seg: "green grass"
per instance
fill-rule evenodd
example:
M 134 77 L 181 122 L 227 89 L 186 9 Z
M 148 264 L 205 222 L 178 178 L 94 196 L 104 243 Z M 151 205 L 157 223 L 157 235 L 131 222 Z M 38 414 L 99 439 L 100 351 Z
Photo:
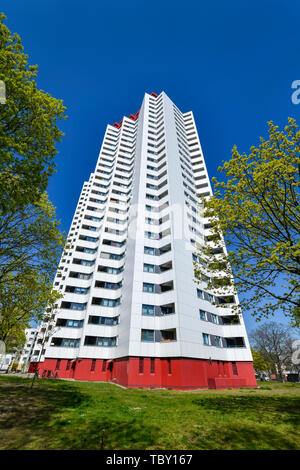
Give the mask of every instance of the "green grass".
M 287 449 L 294 450 L 300 448 L 300 384 L 261 383 L 259 389 L 209 390 L 187 392 L 167 390 L 131 390 L 123 389 L 112 384 L 39 379 L 31 392 L 30 387 L 31 380 L 8 376 L 0 376 L 0 449 L 103 449 L 107 450 L 134 449 L 150 450 L 243 449 Z

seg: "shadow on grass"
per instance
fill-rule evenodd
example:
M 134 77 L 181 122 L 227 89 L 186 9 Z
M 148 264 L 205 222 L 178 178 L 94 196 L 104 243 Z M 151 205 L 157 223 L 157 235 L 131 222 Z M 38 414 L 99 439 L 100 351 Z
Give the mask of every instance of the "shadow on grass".
M 160 428 L 147 424 L 143 419 L 129 416 L 119 419 L 110 414 L 109 410 L 105 405 L 107 394 L 103 395 L 103 403 L 105 410 L 98 410 L 97 405 L 89 394 L 81 392 L 79 387 L 74 384 L 64 384 L 59 381 L 38 381 L 30 392 L 30 381 L 18 380 L 5 382 L 1 380 L 0 387 L 0 449 L 119 449 L 142 449 L 154 444 Z M 84 416 L 86 411 L 93 409 L 93 414 L 89 418 Z M 117 402 L 115 406 L 117 410 Z
M 209 410 L 221 412 L 223 414 L 229 413 L 232 414 L 236 413 L 257 415 L 269 413 L 273 415 L 271 419 L 276 419 L 276 414 L 279 419 L 283 419 L 285 423 L 296 425 L 300 425 L 300 396 L 236 396 L 228 397 L 207 397 L 204 399 L 197 399 L 193 400 L 193 404 L 199 407 L 203 407 Z
M 236 422 L 230 426 L 226 425 L 219 428 L 217 426 L 206 431 L 205 435 L 197 432 L 197 430 L 193 430 L 189 437 L 190 448 L 202 450 L 290 450 L 299 450 L 299 440 L 297 442 L 292 434 L 286 434 L 279 431 L 273 426 L 264 425 L 263 423 L 256 423 L 244 422 L 238 423 Z
M 0 442 L 0 449 L 15 449 L 22 448 L 30 442 L 42 436 L 47 437 L 45 430 L 53 414 L 64 410 L 67 408 L 73 408 L 81 404 L 85 397 L 78 390 L 61 386 L 57 388 L 44 386 L 47 384 L 36 384 L 32 391 L 30 391 L 30 381 L 14 381 L 4 383 L 1 379 L 0 386 L 0 435 L 2 436 Z
M 300 396 L 236 396 L 210 397 L 206 396 L 205 399 L 194 399 L 193 404 L 197 406 L 199 410 L 210 415 L 212 424 L 214 415 L 217 421 L 206 429 L 205 433 L 193 428 L 188 439 L 194 449 L 246 449 L 250 450 L 255 449 L 282 449 L 298 450 L 300 446 L 299 435 L 295 431 L 300 423 Z
M 136 418 L 119 419 L 104 417 L 99 417 L 87 421 L 76 430 L 76 429 L 70 434 L 66 433 L 60 437 L 60 443 L 58 448 L 63 449 L 69 449 L 76 450 L 80 449 L 89 450 L 143 450 L 154 445 L 157 440 L 160 431 L 159 427 L 150 425 L 147 421 Z

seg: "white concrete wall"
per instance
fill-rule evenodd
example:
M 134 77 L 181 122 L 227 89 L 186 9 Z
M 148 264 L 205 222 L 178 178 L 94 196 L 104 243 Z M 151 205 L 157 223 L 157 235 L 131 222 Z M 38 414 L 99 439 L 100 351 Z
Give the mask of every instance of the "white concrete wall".
M 47 347 L 45 357 L 70 358 L 80 357 L 111 358 L 131 356 L 210 358 L 220 360 L 252 360 L 244 324 L 224 326 L 200 320 L 199 309 L 219 315 L 232 314 L 231 309 L 221 310 L 210 303 L 197 297 L 197 286 L 194 281 L 192 253 L 190 238 L 202 243 L 204 233 L 203 220 L 195 211 L 196 207 L 197 193 L 212 194 L 211 188 L 193 115 L 189 112 L 183 114 L 174 105 L 163 91 L 157 99 L 145 94 L 138 119 L 134 121 L 124 117 L 121 129 L 108 125 L 95 169 L 88 182 L 84 183 L 69 233 L 70 245 L 59 266 L 62 277 L 56 276 L 54 286 L 64 293 L 64 302 L 87 303 L 86 308 L 82 311 L 57 308 L 56 318 L 83 319 L 83 328 L 71 328 L 61 327 L 53 336 L 64 338 L 81 338 L 80 348 Z M 243 337 L 247 345 L 243 348 L 221 348 L 203 345 L 202 333 L 220 336 Z M 141 342 L 141 329 L 160 330 L 176 328 L 177 340 L 168 342 Z M 163 317 L 142 315 L 142 304 L 160 306 L 171 303 L 175 305 L 175 313 Z M 104 347 L 84 346 L 84 336 L 117 337 L 117 347 Z M 158 285 L 173 280 L 174 290 L 160 294 L 143 292 L 143 281 Z M 87 324 L 89 315 L 112 317 L 119 315 L 119 326 L 104 326 Z M 172 261 L 172 269 L 162 273 L 148 273 L 143 270 L 144 263 L 158 265 Z M 114 307 L 92 305 L 92 297 L 111 299 L 121 298 L 121 305 Z M 159 248 L 166 246 L 170 242 L 173 250 L 159 256 L 144 254 L 144 246 Z M 122 289 L 95 288 L 95 280 L 116 283 L 122 281 Z M 159 240 L 145 239 L 145 232 L 160 233 L 171 228 L 171 234 Z M 65 293 L 66 286 L 90 287 L 87 294 Z M 124 269 L 121 274 L 98 272 L 98 265 Z M 87 280 L 69 277 L 70 271 L 91 274 L 91 278 Z M 160 224 L 148 224 L 144 218 L 149 217 L 157 221 L 168 214 L 170 219 Z M 122 248 L 103 244 L 103 239 L 126 243 Z M 74 258 L 95 262 L 90 266 L 73 263 Z M 125 256 L 120 260 L 103 258 L 103 253 Z M 167 179 L 167 183 L 160 189 L 147 189 L 146 184 L 157 186 Z M 79 239 L 81 235 L 98 238 L 96 243 Z M 145 194 L 156 196 L 167 193 L 161 200 L 149 200 Z M 92 253 L 76 251 L 78 246 L 96 250 Z M 166 173 L 159 181 L 145 176 L 149 174 L 155 176 Z M 123 231 L 120 235 L 109 233 L 106 229 Z M 85 216 L 100 217 L 100 221 L 88 220 Z M 145 211 L 145 205 L 151 205 L 156 211 Z M 175 211 L 179 208 L 183 220 L 178 219 Z M 163 154 L 167 156 L 160 161 L 151 162 L 148 158 L 159 160 Z M 96 227 L 96 231 L 81 227 L 83 225 Z M 153 119 L 151 108 L 154 102 L 156 108 Z M 125 195 L 117 195 L 114 191 L 125 191 Z M 189 230 L 189 225 L 197 231 L 197 235 Z M 124 233 L 129 226 L 131 237 Z M 178 235 L 178 229 L 182 228 L 183 236 Z M 90 198 L 96 199 L 100 203 L 90 202 Z M 91 191 L 99 191 L 105 195 L 95 194 Z M 121 160 L 121 155 L 132 160 Z M 133 174 L 129 173 L 133 161 Z M 110 209 L 122 210 L 120 214 Z M 108 219 L 119 219 L 119 223 Z M 200 288 L 206 291 L 204 283 Z M 155 169 L 146 169 L 149 165 Z M 117 203 L 109 200 L 118 199 Z M 169 207 L 163 206 L 168 201 Z

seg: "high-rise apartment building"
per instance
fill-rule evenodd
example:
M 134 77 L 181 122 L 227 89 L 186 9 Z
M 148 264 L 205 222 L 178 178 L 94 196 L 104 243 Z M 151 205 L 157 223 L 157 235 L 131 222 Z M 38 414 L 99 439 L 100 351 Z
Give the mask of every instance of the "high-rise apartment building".
M 238 302 L 236 295 L 217 296 L 206 289 L 206 285 L 194 283 L 194 262 L 197 256 L 197 247 L 209 233 L 209 221 L 202 219 L 197 208 L 198 194 L 210 196 L 212 192 L 192 111 L 183 114 L 163 91 L 159 96 L 146 93 L 141 108 L 137 113 L 107 127 L 96 167 L 88 181 L 84 183 L 68 236 L 68 246 L 62 256 L 53 286 L 64 294 L 53 317 L 53 326 L 43 351 L 40 374 L 45 376 L 51 372 L 61 378 L 115 382 L 128 387 L 160 387 L 184 389 L 256 386 L 251 353 L 242 315 L 233 323 L 232 305 Z M 229 302 L 227 307 L 220 309 L 214 304 Z

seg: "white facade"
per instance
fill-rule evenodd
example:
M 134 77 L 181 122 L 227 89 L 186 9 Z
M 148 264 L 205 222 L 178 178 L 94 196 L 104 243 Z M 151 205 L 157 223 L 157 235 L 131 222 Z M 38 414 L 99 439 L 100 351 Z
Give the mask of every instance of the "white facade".
M 24 332 L 26 337 L 26 341 L 22 349 L 17 350 L 17 351 L 10 355 L 11 357 L 10 363 L 14 363 L 18 370 L 27 371 L 28 368 L 31 362 L 37 362 L 39 358 L 40 348 L 41 347 L 37 344 L 37 340 L 39 332 L 39 328 L 26 328 Z
M 203 243 L 203 237 L 209 234 L 208 221 L 201 218 L 197 209 L 197 194 L 209 196 L 212 192 L 192 111 L 183 114 L 163 91 L 158 97 L 145 94 L 139 114 L 131 118 L 124 117 L 120 125 L 108 125 L 95 169 L 83 186 L 68 236 L 69 246 L 62 257 L 53 286 L 64 294 L 55 315 L 55 329 L 46 346 L 43 358 L 72 359 L 80 358 L 109 359 L 128 357 L 198 358 L 227 361 L 253 361 L 242 316 L 238 324 L 226 324 L 226 319 L 233 315 L 231 307 L 219 309 L 211 303 L 212 295 L 204 285 L 195 284 L 193 263 L 197 243 Z M 239 300 L 234 296 L 235 304 Z

